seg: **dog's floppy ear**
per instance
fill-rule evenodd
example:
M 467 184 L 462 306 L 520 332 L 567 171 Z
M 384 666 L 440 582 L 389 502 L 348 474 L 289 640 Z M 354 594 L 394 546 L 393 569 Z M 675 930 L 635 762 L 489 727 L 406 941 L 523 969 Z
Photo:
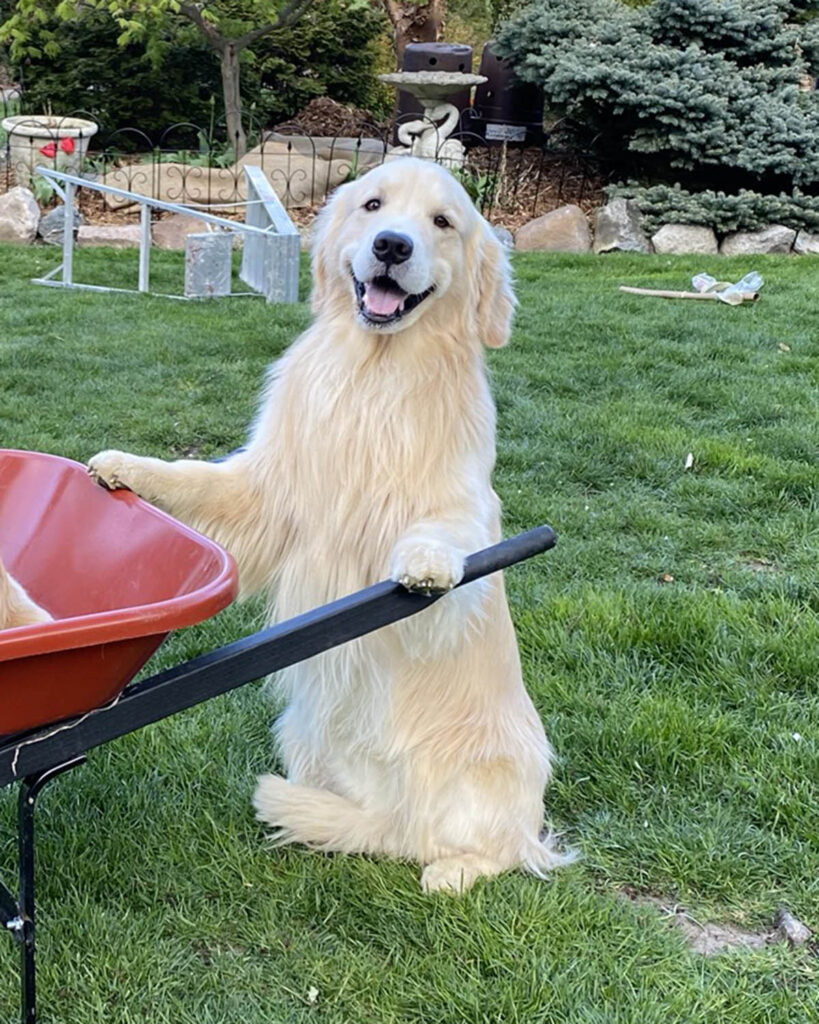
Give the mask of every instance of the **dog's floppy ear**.
M 341 186 L 335 189 L 322 208 L 314 221 L 311 249 L 312 284 L 311 297 L 311 308 L 316 315 L 325 303 L 330 294 L 331 260 L 336 255 L 332 242 L 342 215 L 343 194 L 346 186 Z
M 503 347 L 509 340 L 516 301 L 511 285 L 511 269 L 507 252 L 486 221 L 481 221 L 476 259 L 475 294 L 477 304 L 476 317 L 479 338 L 487 346 L 493 348 Z

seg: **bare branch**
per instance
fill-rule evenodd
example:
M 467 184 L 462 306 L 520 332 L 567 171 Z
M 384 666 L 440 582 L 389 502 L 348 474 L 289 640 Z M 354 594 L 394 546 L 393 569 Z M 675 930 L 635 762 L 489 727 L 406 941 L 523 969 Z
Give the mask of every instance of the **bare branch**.
M 312 4 L 314 0 L 291 0 L 281 11 L 276 21 L 250 31 L 234 41 L 237 46 L 241 49 L 250 45 L 258 39 L 271 32 L 295 24 Z
M 224 49 L 227 41 L 218 31 L 214 25 L 203 16 L 203 10 L 201 6 L 195 3 L 184 2 L 179 5 L 179 12 L 193 22 L 205 36 L 212 47 L 220 51 Z
M 277 20 L 277 27 L 284 28 L 296 23 L 311 5 L 314 0 L 290 0 L 281 11 Z

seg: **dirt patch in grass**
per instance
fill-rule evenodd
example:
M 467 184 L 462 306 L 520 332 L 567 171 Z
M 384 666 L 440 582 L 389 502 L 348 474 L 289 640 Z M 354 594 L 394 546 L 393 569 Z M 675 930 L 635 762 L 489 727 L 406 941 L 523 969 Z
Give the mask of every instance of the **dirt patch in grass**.
M 747 557 L 743 562 L 744 567 L 758 573 L 774 573 L 779 571 L 779 567 L 769 560 L 761 557 Z
M 673 927 L 680 931 L 692 952 L 708 957 L 732 950 L 759 950 L 773 944 L 787 942 L 792 948 L 810 943 L 813 933 L 806 925 L 784 908 L 778 910 L 770 927 L 757 930 L 749 930 L 729 922 L 704 922 L 699 920 L 684 906 L 658 896 L 642 892 L 627 886 L 623 891 L 624 897 L 639 905 L 652 907 Z

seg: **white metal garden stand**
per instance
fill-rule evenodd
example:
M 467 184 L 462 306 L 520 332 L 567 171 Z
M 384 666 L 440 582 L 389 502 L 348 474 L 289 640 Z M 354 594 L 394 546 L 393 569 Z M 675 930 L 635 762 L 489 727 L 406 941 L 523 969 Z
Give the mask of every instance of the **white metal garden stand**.
M 159 200 L 50 168 L 36 167 L 37 173 L 48 179 L 65 204 L 62 263 L 43 277 L 32 279 L 35 284 L 107 292 L 150 292 L 151 210 L 160 210 L 200 219 L 205 227 L 217 227 L 218 231 L 189 235 L 186 240 L 185 294 L 165 294 L 167 298 L 183 299 L 262 294 L 268 302 L 297 302 L 298 293 L 299 234 L 261 168 L 246 165 L 247 201 L 241 204 L 246 210 L 244 223 L 229 220 L 193 206 Z M 138 287 L 134 289 L 78 283 L 74 279 L 74 211 L 77 188 L 85 188 L 126 199 L 140 206 L 140 230 Z M 232 293 L 230 285 L 233 236 L 243 237 L 242 261 L 239 276 L 253 291 Z

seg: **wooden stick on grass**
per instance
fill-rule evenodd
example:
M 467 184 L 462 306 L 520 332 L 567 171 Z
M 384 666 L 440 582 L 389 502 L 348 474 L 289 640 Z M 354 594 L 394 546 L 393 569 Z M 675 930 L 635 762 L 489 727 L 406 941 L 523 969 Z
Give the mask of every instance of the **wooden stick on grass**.
M 662 290 L 646 289 L 627 286 L 620 286 L 619 290 L 626 293 L 674 299 L 719 300 L 719 292 L 697 292 Z M 752 302 L 758 300 L 759 292 L 741 292 L 740 297 L 740 302 Z

